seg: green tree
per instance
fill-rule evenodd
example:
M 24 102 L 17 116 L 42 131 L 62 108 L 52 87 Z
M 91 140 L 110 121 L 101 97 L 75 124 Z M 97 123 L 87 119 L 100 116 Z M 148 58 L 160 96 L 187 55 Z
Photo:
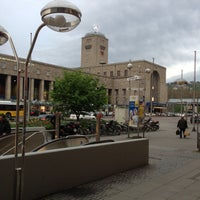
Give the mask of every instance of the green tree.
M 51 96 L 55 105 L 55 109 L 58 111 L 71 112 L 77 115 L 77 121 L 82 111 L 89 111 L 87 112 L 98 110 L 105 104 L 106 104 L 107 100 L 106 90 L 104 86 L 100 83 L 98 79 L 93 77 L 90 75 L 81 72 L 75 71 L 71 71 L 73 72 L 65 72 L 62 78 L 56 78 L 55 83 L 53 91 L 51 92 Z

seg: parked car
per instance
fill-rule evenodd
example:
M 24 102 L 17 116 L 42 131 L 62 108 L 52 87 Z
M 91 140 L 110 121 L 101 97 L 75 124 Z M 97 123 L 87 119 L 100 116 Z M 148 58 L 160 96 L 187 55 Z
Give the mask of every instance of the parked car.
M 79 117 L 79 119 L 96 119 L 96 117 L 92 114 L 86 112 L 82 112 Z M 70 119 L 72 119 L 76 120 L 77 118 L 76 114 L 71 114 L 70 117 Z
M 41 115 L 40 116 L 39 114 L 38 119 L 43 121 L 47 120 L 51 120 L 54 115 L 55 114 L 43 114 Z
M 47 114 L 46 112 L 37 110 L 31 110 L 30 112 L 30 116 L 37 116 Z
M 174 117 L 175 115 L 176 114 L 172 112 L 168 112 L 166 113 L 168 117 Z
M 187 115 L 188 116 L 192 116 L 193 115 L 193 111 L 192 110 L 188 110 L 185 114 L 185 117 Z
M 31 110 L 30 112 L 30 116 L 39 116 L 40 113 L 39 110 Z
M 157 114 L 153 113 L 145 113 L 145 116 L 155 116 Z

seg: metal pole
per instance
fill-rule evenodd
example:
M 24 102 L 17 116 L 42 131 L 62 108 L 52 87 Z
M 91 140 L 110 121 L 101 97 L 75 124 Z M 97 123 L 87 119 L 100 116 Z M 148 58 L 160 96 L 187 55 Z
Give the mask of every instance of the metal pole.
M 16 50 L 13 42 L 12 39 L 8 33 L 6 33 L 7 36 L 12 49 L 14 55 L 17 63 L 17 85 L 16 100 L 17 98 L 16 105 L 16 121 L 15 138 L 15 181 L 14 190 L 15 188 L 14 195 L 16 200 L 19 200 L 20 198 L 20 193 L 21 181 L 21 177 L 19 175 L 19 171 L 21 171 L 21 168 L 18 167 L 19 163 L 18 162 L 18 149 L 19 131 L 19 114 L 20 96 L 20 73 L 21 71 L 19 65 L 19 58 L 18 58 Z
M 200 151 L 200 138 L 199 125 L 199 120 L 198 120 L 197 120 L 197 146 L 197 150 Z M 197 100 L 197 110 L 198 110 L 199 105 L 198 102 L 198 98 Z M 200 119 L 199 118 L 198 111 L 197 114 L 197 119 L 198 119 Z
M 130 121 L 130 109 L 129 111 L 130 107 L 130 101 L 131 91 L 130 78 L 129 79 L 129 89 L 128 102 L 128 139 L 130 136 L 130 130 L 129 126 L 130 124 L 129 125 Z M 129 73 L 130 75 L 130 71 L 129 69 Z
M 196 131 L 195 126 L 195 106 L 196 92 L 196 51 L 194 51 L 194 75 L 193 90 L 193 114 L 192 112 L 193 116 L 192 118 L 193 120 L 192 119 L 193 127 L 192 131 Z
M 31 84 L 30 73 L 29 75 L 29 85 L 28 98 L 28 102 L 27 115 L 27 119 L 29 122 L 30 118 L 30 101 L 31 97 L 30 99 L 31 95 Z M 30 47 L 32 43 L 32 33 L 30 33 Z M 30 68 L 31 66 L 31 56 L 30 58 Z M 31 73 L 31 70 L 30 71 Z
M 150 76 L 150 80 L 151 78 L 150 83 L 150 116 L 152 116 L 152 112 L 153 102 L 152 100 L 153 96 L 153 71 Z
M 129 71 L 129 80 L 128 78 L 129 83 L 129 87 L 128 102 L 128 131 L 127 129 L 128 133 L 128 139 L 130 136 L 130 130 L 129 126 L 130 120 L 130 109 L 129 111 L 130 107 L 130 103 L 131 89 L 131 83 L 130 85 L 131 78 L 130 80 L 131 76 L 131 69 L 133 66 L 131 62 L 131 60 L 129 60 L 129 62 L 127 66 L 127 67 Z
M 21 167 L 18 167 L 19 163 L 18 162 L 18 150 L 19 134 L 19 110 L 20 104 L 19 106 L 20 98 L 20 73 L 21 71 L 18 67 L 17 72 L 18 70 L 17 75 L 17 95 L 16 112 L 16 128 L 15 145 L 15 199 L 18 200 L 19 200 L 21 195 L 20 196 L 21 179 L 21 169 L 22 171 Z
M 26 130 L 27 122 L 26 118 L 27 112 L 27 103 L 28 85 L 28 66 L 31 56 L 35 43 L 37 39 L 37 37 L 40 31 L 46 24 L 44 24 L 44 23 L 40 25 L 36 31 L 33 41 L 29 50 L 27 58 L 25 63 L 24 80 L 24 107 L 23 124 L 22 142 L 22 165 L 21 182 L 21 200 L 23 196 L 23 192 L 24 176 L 24 170 L 25 152 L 25 142 Z
M 137 126 L 138 132 L 138 136 L 139 138 L 139 134 L 140 122 L 140 118 L 139 114 L 140 108 L 140 78 L 139 76 L 138 83 L 138 109 L 137 116 L 138 114 L 137 118 L 138 116 Z
M 149 81 L 151 81 L 151 85 L 150 98 L 151 105 L 150 112 L 151 117 L 152 116 L 153 102 L 153 88 L 154 90 L 153 81 L 153 73 L 152 71 L 150 78 L 151 76 L 151 80 Z M 154 62 L 155 58 L 153 56 L 152 61 L 154 66 Z

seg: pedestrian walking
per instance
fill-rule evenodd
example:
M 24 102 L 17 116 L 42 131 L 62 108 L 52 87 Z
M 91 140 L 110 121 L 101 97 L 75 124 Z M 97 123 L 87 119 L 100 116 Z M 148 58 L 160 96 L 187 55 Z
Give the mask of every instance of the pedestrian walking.
M 177 124 L 177 128 L 179 128 L 180 132 L 179 130 L 179 135 L 181 139 L 183 134 L 184 138 L 186 137 L 184 134 L 184 133 L 186 129 L 187 127 L 188 129 L 187 120 L 184 119 L 184 117 L 181 117 L 181 119 L 179 119 Z
M 11 129 L 9 121 L 6 119 L 5 115 L 1 114 L 0 115 L 0 136 L 10 134 L 11 133 Z

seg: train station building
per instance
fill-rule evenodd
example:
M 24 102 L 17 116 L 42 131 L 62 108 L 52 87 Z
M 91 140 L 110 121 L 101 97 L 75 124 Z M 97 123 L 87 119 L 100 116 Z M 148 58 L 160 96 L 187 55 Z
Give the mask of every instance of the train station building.
M 82 37 L 81 56 L 81 67 L 68 68 L 67 66 L 58 66 L 47 63 L 44 63 L 32 60 L 28 69 L 28 92 L 29 90 L 28 98 L 32 104 L 37 104 L 44 107 L 45 110 L 48 104 L 51 100 L 49 92 L 53 89 L 55 78 L 62 77 L 63 71 L 78 70 L 98 77 L 100 81 L 104 84 L 107 90 L 108 98 L 108 104 L 112 106 L 124 106 L 128 105 L 130 96 L 139 96 L 139 98 L 145 100 L 146 105 L 150 105 L 150 101 L 159 105 L 167 102 L 166 70 L 166 67 L 162 66 L 150 61 L 142 60 L 130 60 L 118 63 L 108 63 L 109 54 L 108 56 L 109 41 L 105 36 L 105 35 L 99 32 L 91 32 Z M 15 58 L 9 55 L 0 54 L 0 100 L 16 100 L 17 84 L 17 64 Z M 23 100 L 24 92 L 23 87 L 25 60 L 24 58 L 20 58 L 20 100 Z

